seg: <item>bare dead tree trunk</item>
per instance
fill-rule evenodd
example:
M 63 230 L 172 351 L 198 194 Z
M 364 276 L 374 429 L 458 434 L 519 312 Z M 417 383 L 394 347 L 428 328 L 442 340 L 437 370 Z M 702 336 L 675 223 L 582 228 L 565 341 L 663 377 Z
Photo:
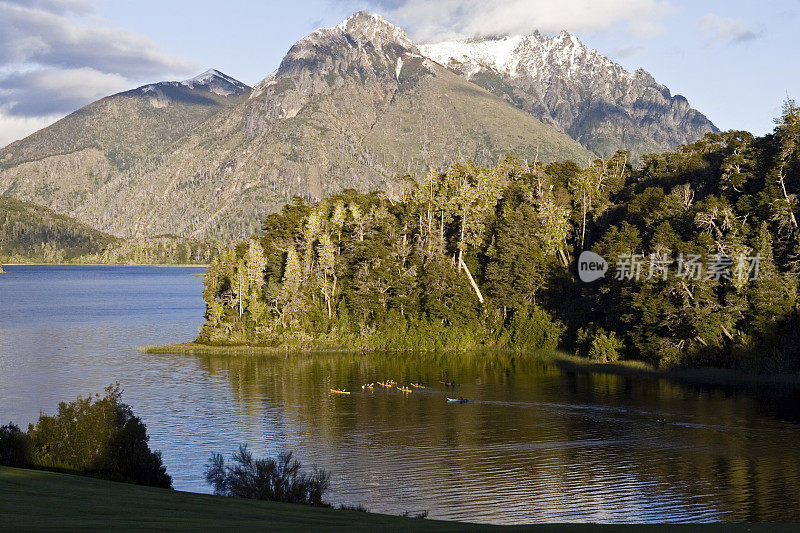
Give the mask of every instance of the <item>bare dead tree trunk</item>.
M 477 284 L 474 280 L 466 264 L 465 264 L 461 255 L 459 255 L 459 268 L 463 270 L 466 274 L 470 283 L 478 298 L 480 303 L 482 304 L 484 303 L 484 299 L 480 290 Z
M 584 248 L 585 239 L 586 221 L 587 215 L 586 198 L 586 194 L 584 191 L 583 195 L 582 210 L 582 223 L 581 246 L 581 250 L 585 249 Z
M 781 187 L 784 197 L 787 203 L 789 212 L 790 220 L 795 230 L 798 230 L 798 224 L 793 211 L 792 207 L 792 203 L 785 186 L 785 182 L 784 177 L 782 169 L 779 175 L 779 183 Z

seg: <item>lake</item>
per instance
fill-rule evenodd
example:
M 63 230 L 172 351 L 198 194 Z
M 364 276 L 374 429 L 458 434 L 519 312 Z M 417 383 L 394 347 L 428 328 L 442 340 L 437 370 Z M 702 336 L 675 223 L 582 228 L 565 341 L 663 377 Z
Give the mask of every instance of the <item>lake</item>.
M 290 354 L 277 356 L 207 357 L 137 353 L 139 345 L 192 340 L 203 320 L 201 268 L 57 266 L 10 266 L 0 278 L 0 423 L 14 421 L 23 427 L 42 412 L 53 413 L 58 402 L 95 392 L 116 381 L 124 387 L 124 399 L 147 425 L 152 449 L 160 449 L 176 489 L 209 493 L 202 471 L 212 451 L 229 455 L 243 442 L 258 455 L 274 455 L 288 448 L 305 462 L 326 468 L 332 474 L 331 500 L 394 514 L 427 510 L 432 518 L 498 523 L 589 521 L 607 522 L 800 520 L 800 395 L 797 391 L 682 385 L 659 379 L 644 379 L 578 371 L 538 356 L 487 355 Z M 361 391 L 360 384 L 391 378 L 402 384 L 420 381 L 429 387 L 406 395 L 398 390 Z M 447 403 L 446 396 L 462 396 L 476 400 L 468 404 Z M 332 386 L 354 391 L 351 396 L 331 395 Z M 455 380 L 455 390 L 439 382 Z

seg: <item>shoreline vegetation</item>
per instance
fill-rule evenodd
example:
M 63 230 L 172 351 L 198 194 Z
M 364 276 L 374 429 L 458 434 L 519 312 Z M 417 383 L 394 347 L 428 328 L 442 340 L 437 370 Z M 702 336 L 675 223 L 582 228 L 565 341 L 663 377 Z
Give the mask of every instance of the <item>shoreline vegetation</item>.
M 122 400 L 122 393 L 119 383 L 106 388 L 103 397 L 98 394 L 78 398 L 71 402 L 61 402 L 53 416 L 41 413 L 37 422 L 29 424 L 27 431 L 22 430 L 12 422 L 0 428 L 0 466 L 5 466 L 65 472 L 142 485 L 171 488 L 172 480 L 163 464 L 160 452 L 151 450 L 148 444 L 149 438 L 145 425 Z
M 195 342 L 203 345 L 330 347 L 372 351 L 407 352 L 489 350 L 527 352 L 560 350 L 596 363 L 643 361 L 656 370 L 723 369 L 755 376 L 800 373 L 800 211 L 795 191 L 800 190 L 800 106 L 788 101 L 773 133 L 759 138 L 741 130 L 710 134 L 673 152 L 645 155 L 634 169 L 626 151 L 580 166 L 572 162 L 541 164 L 507 156 L 491 168 L 463 162 L 418 177 L 402 176 L 395 193 L 347 191 L 315 202 L 299 199 L 264 220 L 262 233 L 221 252 L 206 270 L 203 297 L 206 303 L 205 322 Z M 587 280 L 578 273 L 581 254 L 591 250 L 599 276 Z
M 600 363 L 578 356 L 560 352 L 548 352 L 529 355 L 519 351 L 505 350 L 498 352 L 489 352 L 493 355 L 504 355 L 510 357 L 532 357 L 546 362 L 550 362 L 564 370 L 589 373 L 611 374 L 623 377 L 653 379 L 663 379 L 679 383 L 698 385 L 744 386 L 766 386 L 782 388 L 800 388 L 800 373 L 782 374 L 749 373 L 739 370 L 712 367 L 698 368 L 664 369 L 642 361 L 632 360 L 621 360 L 611 363 Z M 300 346 L 209 345 L 195 342 L 158 345 L 146 345 L 136 348 L 140 353 L 160 355 L 223 356 L 253 356 L 257 357 L 272 356 L 282 356 L 299 353 L 325 353 L 360 354 L 367 356 L 375 352 L 371 350 L 355 350 L 351 348 L 312 345 Z M 474 350 L 470 352 L 459 352 L 481 356 L 486 350 Z

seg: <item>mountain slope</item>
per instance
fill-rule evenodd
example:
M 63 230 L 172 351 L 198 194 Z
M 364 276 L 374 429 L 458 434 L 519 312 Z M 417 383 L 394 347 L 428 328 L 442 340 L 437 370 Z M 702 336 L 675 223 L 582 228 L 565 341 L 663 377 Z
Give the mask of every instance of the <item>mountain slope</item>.
M 631 73 L 598 52 L 584 46 L 576 37 L 564 31 L 550 40 L 537 33 L 531 35 L 478 40 L 453 41 L 420 45 L 422 53 L 543 121 L 557 126 L 594 152 L 606 156 L 621 148 L 629 150 L 635 157 L 644 153 L 670 150 L 681 144 L 692 142 L 717 128 L 704 116 L 690 107 L 686 99 L 680 95 L 672 96 L 669 90 L 655 81 L 650 74 L 641 69 Z
M 119 240 L 112 236 L 101 232 L 64 215 L 58 215 L 49 209 L 14 199 L 0 196 L 0 259 L 33 260 L 44 262 L 57 261 L 68 261 L 87 254 L 97 254 L 114 245 L 119 244 Z
M 183 82 L 164 82 L 151 84 L 104 98 L 86 106 L 51 125 L 0 150 L 0 168 L 6 168 L 31 161 L 93 149 L 100 150 L 113 167 L 124 169 L 144 158 L 158 154 L 211 116 L 235 103 L 238 97 L 249 92 L 249 87 L 213 69 L 197 77 Z
M 106 231 L 112 229 L 102 221 L 117 215 L 91 199 L 107 196 L 107 187 L 127 174 L 144 174 L 158 167 L 164 155 L 175 148 L 179 141 L 214 115 L 230 107 L 249 93 L 249 87 L 215 71 L 209 71 L 200 77 L 182 82 L 165 82 L 148 85 L 101 99 L 67 116 L 54 124 L 0 150 L 0 194 L 15 197 L 52 208 L 57 212 L 74 216 L 83 222 Z
M 53 131 L 42 130 L 40 138 L 28 138 L 0 152 L 7 169 L 0 172 L 0 192 L 43 203 L 113 234 L 124 236 L 170 233 L 198 238 L 210 237 L 228 239 L 249 234 L 258 228 L 263 217 L 297 196 L 318 197 L 350 188 L 361 190 L 393 189 L 395 176 L 470 158 L 486 164 L 508 151 L 543 161 L 566 159 L 587 160 L 592 155 L 576 141 L 421 55 L 406 34 L 380 17 L 362 11 L 335 27 L 319 29 L 292 46 L 276 71 L 254 87 L 249 97 L 234 98 L 229 105 L 157 141 L 152 151 L 131 153 L 126 165 L 113 165 L 104 149 L 87 145 L 79 151 L 33 150 L 34 144 L 46 145 Z M 135 105 L 154 109 L 145 116 L 158 115 L 159 110 L 177 108 L 184 102 L 171 92 L 192 90 L 191 98 L 223 99 L 211 90 L 198 95 L 192 79 L 184 84 L 157 84 L 137 90 Z M 102 136 L 106 126 L 99 124 L 88 128 Z M 147 126 L 160 139 L 159 124 Z M 33 161 L 34 155 L 44 153 L 50 156 Z M 171 103 L 161 109 L 162 95 Z

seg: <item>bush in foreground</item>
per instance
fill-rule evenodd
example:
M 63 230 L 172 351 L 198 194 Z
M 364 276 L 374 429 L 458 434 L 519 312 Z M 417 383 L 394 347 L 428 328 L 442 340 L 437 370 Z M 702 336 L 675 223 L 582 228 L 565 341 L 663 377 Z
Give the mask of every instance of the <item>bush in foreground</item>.
M 0 464 L 9 466 L 53 468 L 79 474 L 88 474 L 108 479 L 164 488 L 171 488 L 171 477 L 167 474 L 159 452 L 150 451 L 145 425 L 121 399 L 121 391 L 118 385 L 106 387 L 104 396 L 80 397 L 71 403 L 61 402 L 55 415 L 50 416 L 42 414 L 36 424 L 31 424 L 26 434 L 13 424 L 0 428 Z
M 326 505 L 323 498 L 329 488 L 330 476 L 326 471 L 315 468 L 309 473 L 303 471 L 302 464 L 294 458 L 291 452 L 283 452 L 276 458 L 254 459 L 252 453 L 248 451 L 246 445 L 241 445 L 237 453 L 232 456 L 233 466 L 226 466 L 222 454 L 212 455 L 205 473 L 206 479 L 214 488 L 215 494 L 234 497 L 321 506 Z
M 31 447 L 30 438 L 27 434 L 21 431 L 19 427 L 12 423 L 0 428 L 0 465 L 5 466 L 18 467 L 22 468 L 29 467 L 32 463 Z

